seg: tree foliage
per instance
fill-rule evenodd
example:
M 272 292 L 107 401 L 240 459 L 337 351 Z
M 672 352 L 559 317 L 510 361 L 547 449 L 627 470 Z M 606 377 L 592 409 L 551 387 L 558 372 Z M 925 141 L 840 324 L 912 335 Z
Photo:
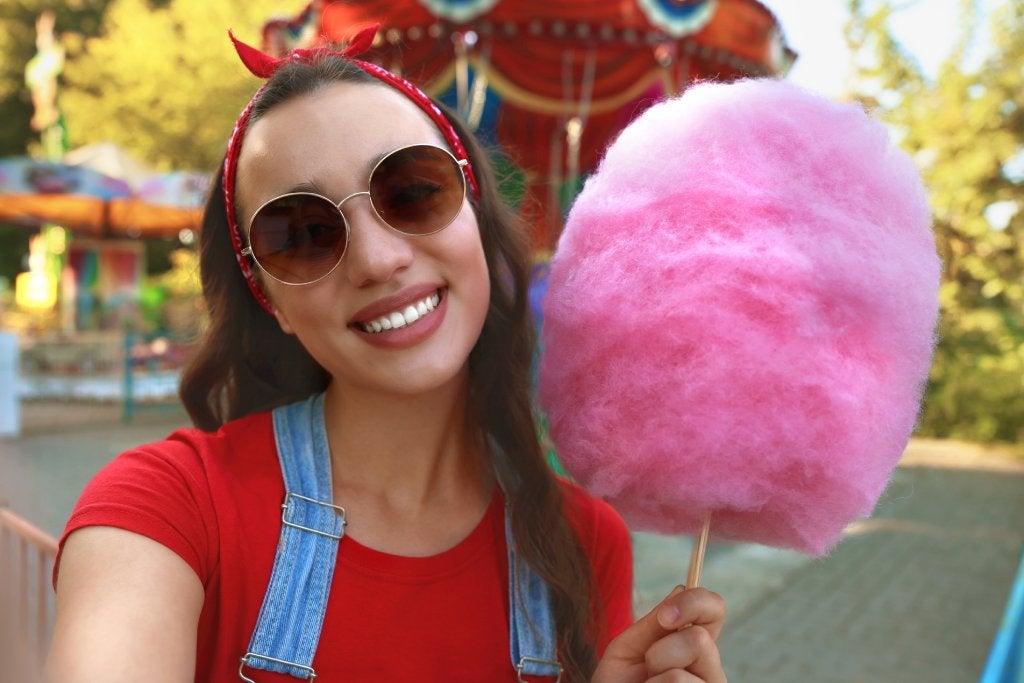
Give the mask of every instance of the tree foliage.
M 69 51 L 59 102 L 65 114 L 72 146 L 107 140 L 117 143 L 148 164 L 164 169 L 213 169 L 222 157 L 233 122 L 259 82 L 240 65 L 226 34 L 229 27 L 242 39 L 258 45 L 261 25 L 276 12 L 293 13 L 300 4 L 278 0 L 248 0 L 244 2 L 212 2 L 208 0 L 177 0 L 156 4 L 141 0 L 113 0 L 107 8 L 101 35 L 87 39 L 79 52 Z
M 292 15 L 304 4 L 299 0 L 249 0 L 242 2 L 189 0 L 0 0 L 0 129 L 0 156 L 40 153 L 39 134 L 29 126 L 33 111 L 24 68 L 36 52 L 36 19 L 47 8 L 56 12 L 56 33 L 67 54 L 58 92 L 58 104 L 64 115 L 70 148 L 106 141 L 115 142 L 145 164 L 162 170 L 179 169 L 212 170 L 221 158 L 233 121 L 259 82 L 241 66 L 225 33 L 229 27 L 243 40 L 258 44 L 262 23 L 276 15 Z M 26 250 L 27 234 L 21 226 L 0 226 L 0 274 L 10 277 L 24 268 L 22 262 Z M 166 245 L 149 240 L 147 252 L 157 251 L 157 261 L 166 261 Z
M 940 336 L 919 431 L 923 435 L 1018 442 L 1024 439 L 1024 192 L 1024 0 L 1002 0 L 983 22 L 978 7 L 968 0 L 961 3 L 960 36 L 936 74 L 926 74 L 891 34 L 889 19 L 898 8 L 890 1 L 851 0 L 847 37 L 855 56 L 854 93 L 892 127 L 904 147 L 917 162 L 930 195 L 938 250 L 945 267 L 940 293 L 941 307 Z

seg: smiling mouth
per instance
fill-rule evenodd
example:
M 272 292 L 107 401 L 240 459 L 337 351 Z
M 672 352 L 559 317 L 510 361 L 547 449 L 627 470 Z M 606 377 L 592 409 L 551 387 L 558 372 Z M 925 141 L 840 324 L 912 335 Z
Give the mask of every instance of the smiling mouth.
M 396 310 L 364 323 L 357 323 L 356 327 L 365 332 L 375 334 L 390 330 L 400 329 L 411 325 L 434 312 L 440 302 L 440 291 L 436 291 L 418 301 L 411 304 L 400 310 Z

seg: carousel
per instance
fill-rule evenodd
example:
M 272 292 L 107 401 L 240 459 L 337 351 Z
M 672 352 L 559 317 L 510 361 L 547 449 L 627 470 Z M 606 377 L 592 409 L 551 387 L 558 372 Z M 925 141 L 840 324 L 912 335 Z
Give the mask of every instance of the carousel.
M 679 93 L 694 81 L 785 75 L 795 58 L 772 11 L 756 0 L 432 0 L 350 0 L 335 2 L 313 1 L 295 16 L 267 22 L 263 30 L 263 50 L 281 56 L 295 48 L 322 44 L 341 45 L 368 25 L 381 25 L 372 49 L 363 57 L 404 76 L 452 108 L 483 140 L 498 149 L 517 183 L 510 196 L 531 230 L 532 244 L 541 262 L 556 245 L 565 212 L 587 174 L 593 170 L 604 148 L 628 122 L 654 102 Z
M 783 76 L 795 58 L 773 13 L 758 0 L 344 0 L 312 0 L 294 15 L 268 20 L 262 30 L 263 51 L 282 56 L 294 48 L 345 44 L 364 27 L 379 25 L 374 44 L 364 57 L 406 77 L 450 107 L 493 151 L 506 196 L 529 228 L 536 264 L 531 298 L 537 315 L 546 280 L 547 262 L 561 232 L 565 212 L 611 140 L 643 110 L 697 81 Z M 52 38 L 52 16 L 39 27 L 41 57 L 27 70 L 37 115 L 33 123 L 44 142 L 46 160 L 11 159 L 0 165 L 1 221 L 41 228 L 30 258 L 30 271 L 18 277 L 19 310 L 56 311 L 56 338 L 44 364 L 78 374 L 114 365 L 123 354 L 102 335 L 120 332 L 143 300 L 140 238 L 172 236 L 198 228 L 199 204 L 207 178 L 176 177 L 150 178 L 152 186 L 81 159 L 67 159 L 69 151 L 59 147 L 63 122 L 54 105 L 54 92 L 64 56 Z M 65 359 L 89 334 L 101 339 L 90 352 Z M 36 348 L 45 348 L 44 336 L 36 332 Z

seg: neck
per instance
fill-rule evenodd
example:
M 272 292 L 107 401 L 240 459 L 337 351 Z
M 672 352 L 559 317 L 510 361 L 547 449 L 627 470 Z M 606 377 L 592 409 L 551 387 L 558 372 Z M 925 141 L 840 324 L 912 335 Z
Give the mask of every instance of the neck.
M 493 479 L 485 444 L 469 412 L 468 377 L 461 377 L 456 381 L 427 395 L 406 396 L 354 390 L 332 381 L 325 398 L 325 419 L 330 446 L 336 497 L 342 490 L 375 497 L 406 508 L 426 505 L 431 501 L 443 500 L 467 491 L 488 492 Z
M 468 382 L 465 376 L 450 386 L 423 396 L 381 395 L 339 386 L 335 381 L 328 387 L 324 410 L 332 463 L 334 500 L 348 511 L 347 535 L 371 548 L 400 555 L 429 556 L 452 547 L 465 538 L 479 522 L 493 494 L 494 477 L 486 446 L 469 413 Z

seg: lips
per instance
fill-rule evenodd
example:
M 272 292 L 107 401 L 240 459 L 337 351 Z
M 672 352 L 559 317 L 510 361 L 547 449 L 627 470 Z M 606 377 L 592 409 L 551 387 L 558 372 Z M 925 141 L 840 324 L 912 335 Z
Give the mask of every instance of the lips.
M 358 328 L 367 333 L 376 334 L 390 330 L 403 328 L 413 324 L 429 315 L 435 311 L 440 302 L 441 294 L 440 290 L 435 290 L 428 295 L 399 308 L 384 313 L 370 320 L 354 323 Z

